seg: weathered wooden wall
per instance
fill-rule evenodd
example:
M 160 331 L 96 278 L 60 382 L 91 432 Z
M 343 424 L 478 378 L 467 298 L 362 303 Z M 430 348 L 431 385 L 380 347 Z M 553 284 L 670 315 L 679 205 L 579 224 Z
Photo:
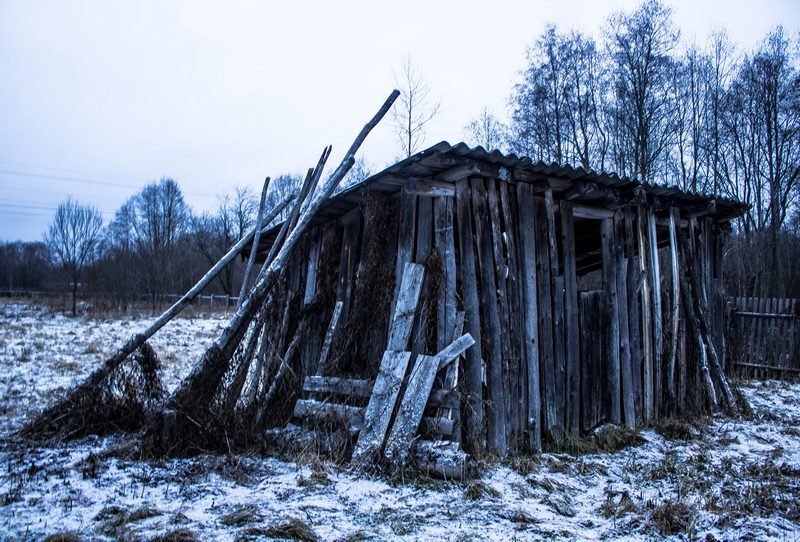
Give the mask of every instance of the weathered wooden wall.
M 412 340 L 414 354 L 430 354 L 450 343 L 463 327 L 478 343 L 437 379 L 435 394 L 451 407 L 439 411 L 453 422 L 452 435 L 469 450 L 485 449 L 503 455 L 510 451 L 541 450 L 544 445 L 580 435 L 607 421 L 637 427 L 663 415 L 706 408 L 698 366 L 693 359 L 681 294 L 687 272 L 698 273 L 718 351 L 725 349 L 720 243 L 716 226 L 708 216 L 681 216 L 680 210 L 639 199 L 616 205 L 581 206 L 553 191 L 547 182 L 511 182 L 485 177 L 467 177 L 448 182 L 409 181 L 396 193 L 365 194 L 363 204 L 345 215 L 314 227 L 300 247 L 292 283 L 301 285 L 308 333 L 302 352 L 305 374 L 347 375 L 374 379 L 385 346 L 389 314 L 406 262 L 427 265 L 421 305 Z M 594 269 L 603 276 L 600 290 L 578 291 L 578 274 Z M 337 301 L 342 304 L 336 327 L 331 326 Z M 596 264 L 586 264 L 584 254 L 596 252 Z

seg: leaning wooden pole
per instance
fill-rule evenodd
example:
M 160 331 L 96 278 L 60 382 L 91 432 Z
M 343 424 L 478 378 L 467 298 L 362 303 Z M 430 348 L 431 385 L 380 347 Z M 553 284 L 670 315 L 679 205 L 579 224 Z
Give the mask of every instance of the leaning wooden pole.
M 241 288 L 237 302 L 237 308 L 241 305 L 248 290 L 250 275 L 256 259 L 257 249 L 260 239 L 261 229 L 259 226 L 255 231 L 252 248 L 245 271 L 243 275 Z M 258 225 L 263 225 L 263 214 L 266 201 L 266 196 L 270 182 L 270 177 L 267 177 L 264 182 L 261 195 L 256 223 Z
M 166 402 L 166 410 L 174 410 L 188 418 L 200 411 L 206 411 L 207 407 L 217 391 L 220 381 L 227 370 L 233 353 L 244 335 L 255 313 L 262 305 L 268 293 L 284 267 L 294 247 L 318 210 L 331 194 L 355 162 L 354 155 L 367 136 L 386 114 L 399 95 L 399 91 L 394 90 L 377 113 L 363 128 L 345 155 L 342 161 L 327 180 L 318 187 L 301 211 L 295 227 L 288 233 L 284 242 L 273 259 L 260 274 L 259 278 L 247 298 L 234 314 L 226 327 L 206 351 L 203 356 Z M 330 154 L 330 148 L 325 148 L 318 164 L 317 171 L 321 172 Z M 159 419 L 154 421 L 155 434 L 158 434 Z

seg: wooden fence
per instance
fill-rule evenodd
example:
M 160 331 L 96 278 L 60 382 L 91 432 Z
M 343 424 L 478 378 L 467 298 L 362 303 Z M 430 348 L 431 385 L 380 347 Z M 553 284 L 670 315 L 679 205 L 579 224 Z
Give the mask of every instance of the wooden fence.
M 734 305 L 729 331 L 729 353 L 738 374 L 744 377 L 767 378 L 782 377 L 797 378 L 800 374 L 800 299 L 754 298 L 735 298 Z

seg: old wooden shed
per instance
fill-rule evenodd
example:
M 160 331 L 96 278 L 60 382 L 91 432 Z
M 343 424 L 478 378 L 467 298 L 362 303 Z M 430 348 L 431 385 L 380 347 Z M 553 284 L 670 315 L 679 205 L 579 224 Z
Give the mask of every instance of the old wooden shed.
M 303 325 L 304 338 L 297 354 L 306 384 L 293 415 L 345 420 L 358 429 L 388 342 L 390 318 L 407 262 L 415 262 L 426 268 L 409 347 L 413 354 L 437 353 L 465 330 L 477 343 L 437 376 L 419 430 L 421 434 L 462 443 L 466 450 L 486 449 L 495 453 L 541 450 L 542 444 L 585 433 L 605 422 L 638 426 L 673 413 L 704 411 L 721 400 L 714 390 L 722 384 L 713 364 L 724 365 L 724 309 L 721 245 L 730 220 L 744 211 L 740 203 L 590 171 L 442 142 L 394 165 L 330 199 L 317 214 L 286 271 L 281 308 L 285 337 Z M 258 251 L 266 253 L 278 230 L 262 238 Z

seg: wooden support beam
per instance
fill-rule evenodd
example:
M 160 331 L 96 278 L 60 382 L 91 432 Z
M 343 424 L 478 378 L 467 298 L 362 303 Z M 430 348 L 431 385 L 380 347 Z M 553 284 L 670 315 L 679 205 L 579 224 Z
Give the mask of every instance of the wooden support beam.
M 484 449 L 485 445 L 483 429 L 483 362 L 481 352 L 481 330 L 480 307 L 478 300 L 478 287 L 475 263 L 474 237 L 472 231 L 472 215 L 469 182 L 465 179 L 456 183 L 456 209 L 458 221 L 458 234 L 459 260 L 461 264 L 461 297 L 464 307 L 466 329 L 478 344 L 478 348 L 472 348 L 467 351 L 467 361 L 464 371 L 464 392 L 466 396 L 466 426 L 465 443 L 467 451 L 478 453 Z
M 400 206 L 401 218 L 399 226 L 397 249 L 397 255 L 395 263 L 395 290 L 393 296 L 393 302 L 397 299 L 406 265 L 413 261 L 416 224 L 417 196 L 407 193 L 403 188 L 400 198 Z M 394 303 L 391 312 L 394 313 Z
M 552 190 L 548 189 L 545 193 L 545 203 L 548 245 L 553 311 L 553 343 L 554 365 L 554 378 L 555 382 L 554 395 L 556 415 L 553 437 L 559 442 L 563 439 L 564 435 L 566 416 L 566 378 L 564 314 L 564 295 L 565 289 L 564 278 L 560 270 L 560 260 L 558 248 L 555 215 L 555 207 Z
M 361 211 L 357 207 L 356 212 L 344 227 L 342 237 L 342 246 L 340 258 L 339 275 L 336 294 L 337 300 L 342 302 L 342 317 L 347 320 L 349 313 L 354 287 L 355 275 L 358 258 L 359 243 L 361 235 Z
M 553 307 L 552 282 L 544 198 L 534 197 L 534 228 L 536 239 L 536 280 L 538 307 L 538 322 L 539 328 L 538 335 L 540 343 L 541 400 L 543 419 L 543 429 L 551 438 L 557 434 L 557 421 L 555 392 L 556 386 L 554 352 Z
M 512 202 L 514 197 L 513 186 L 507 182 L 499 182 L 499 189 L 502 217 L 505 228 L 503 239 L 507 257 L 508 272 L 505 280 L 508 301 L 509 323 L 505 333 L 510 339 L 509 371 L 511 375 L 511 395 L 509 402 L 515 415 L 512 436 L 514 443 L 523 444 L 527 431 L 527 402 L 525 390 L 527 375 L 523 351 L 524 343 L 521 304 L 523 295 L 520 275 L 518 230 L 519 220 L 518 209 Z
M 564 296 L 565 315 L 566 395 L 566 429 L 573 438 L 579 436 L 580 430 L 580 345 L 575 242 L 574 222 L 572 204 L 563 200 L 560 205 L 564 260 L 565 291 Z
M 442 282 L 437 302 L 437 349 L 440 350 L 450 343 L 454 338 L 453 333 L 456 315 L 456 297 L 457 275 L 456 267 L 454 226 L 453 222 L 454 202 L 452 198 L 439 197 L 434 201 L 434 245 L 441 258 L 442 264 Z
M 653 358 L 652 343 L 653 337 L 651 301 L 652 282 L 652 275 L 649 270 L 649 245 L 646 240 L 647 222 L 647 212 L 645 208 L 640 206 L 637 210 L 637 224 L 636 224 L 640 272 L 643 278 L 641 293 L 642 319 L 642 337 L 643 359 L 642 369 L 643 389 L 643 407 L 644 423 L 648 423 L 654 418 L 654 391 Z
M 369 380 L 334 377 L 327 377 L 315 375 L 306 377 L 303 386 L 303 390 L 308 393 L 320 393 L 338 395 L 350 397 L 368 398 L 371 394 L 373 385 L 373 381 Z
M 418 264 L 407 263 L 400 283 L 398 295 L 395 304 L 394 313 L 390 327 L 387 349 L 391 351 L 401 351 L 407 349 L 413 326 L 421 291 L 424 274 L 424 267 Z
M 678 250 L 677 230 L 680 219 L 679 210 L 674 207 L 670 209 L 669 222 L 669 244 L 671 284 L 670 295 L 670 345 L 667 352 L 666 371 L 666 389 L 671 411 L 675 411 L 677 399 L 676 386 L 676 360 L 678 353 L 678 339 L 680 319 L 680 268 Z
M 335 305 L 334 309 L 323 343 L 319 359 L 317 363 L 312 369 L 314 373 L 321 371 L 325 368 L 328 358 L 334 335 L 335 335 L 341 317 L 343 305 L 343 301 L 337 301 Z
M 541 431 L 541 407 L 539 354 L 537 276 L 537 248 L 535 240 L 535 233 L 537 218 L 532 187 L 526 183 L 517 183 L 517 198 L 519 210 L 521 273 L 523 328 L 524 343 L 523 344 L 526 372 L 525 386 L 526 390 L 528 445 L 531 451 L 538 452 L 542 450 Z
M 619 305 L 617 291 L 617 266 L 615 257 L 614 232 L 614 219 L 606 219 L 602 221 L 603 276 L 605 313 L 603 320 L 608 338 L 606 355 L 608 362 L 608 400 L 606 412 L 610 423 L 620 424 L 622 420 L 621 392 L 620 351 L 619 315 Z
M 292 417 L 299 419 L 309 419 L 318 423 L 323 423 L 344 424 L 350 433 L 357 433 L 363 426 L 364 421 L 363 414 L 364 408 L 340 404 L 322 402 L 314 400 L 301 399 L 296 402 Z
M 629 344 L 633 385 L 634 401 L 636 418 L 641 420 L 643 415 L 642 396 L 642 372 L 643 354 L 641 336 L 641 306 L 639 301 L 640 285 L 643 278 L 640 272 L 635 247 L 635 240 L 633 226 L 634 221 L 633 208 L 629 206 L 624 209 L 624 228 L 625 250 L 627 262 L 627 296 L 628 314 Z
M 513 381 L 518 378 L 519 374 L 512 374 L 511 365 L 512 359 L 508 294 L 506 284 L 509 274 L 509 270 L 504 251 L 503 226 L 500 216 L 500 199 L 496 180 L 490 179 L 486 183 L 492 243 L 492 251 L 494 258 L 494 272 L 496 276 L 496 295 L 500 328 L 502 379 L 506 436 L 506 442 L 513 442 L 516 438 L 514 431 L 515 422 L 512 413 Z
M 620 373 L 624 421 L 627 427 L 635 429 L 636 423 L 633 382 L 633 375 L 629 336 L 628 264 L 624 251 L 625 234 L 624 221 L 624 216 L 622 212 L 618 212 L 614 218 L 615 232 L 615 247 L 616 283 L 618 304 Z
M 503 363 L 500 321 L 497 299 L 497 286 L 490 228 L 490 219 L 487 207 L 486 191 L 483 179 L 473 178 L 470 180 L 476 239 L 478 243 L 478 255 L 480 266 L 481 304 L 488 351 L 484 360 L 487 364 L 488 432 L 488 442 L 490 450 L 504 457 L 507 452 L 507 441 L 505 399 L 503 383 Z
M 450 182 L 444 182 L 432 180 L 411 180 L 405 185 L 407 193 L 419 196 L 434 197 L 455 197 L 455 186 Z
M 654 213 L 651 207 L 647 212 L 649 255 L 649 269 L 651 276 L 652 297 L 653 301 L 652 310 L 653 334 L 653 366 L 654 388 L 654 413 L 656 417 L 660 416 L 663 395 L 662 390 L 662 378 L 663 372 L 662 363 L 663 355 L 662 348 L 663 332 L 661 306 L 660 268 L 659 263 L 657 234 Z

